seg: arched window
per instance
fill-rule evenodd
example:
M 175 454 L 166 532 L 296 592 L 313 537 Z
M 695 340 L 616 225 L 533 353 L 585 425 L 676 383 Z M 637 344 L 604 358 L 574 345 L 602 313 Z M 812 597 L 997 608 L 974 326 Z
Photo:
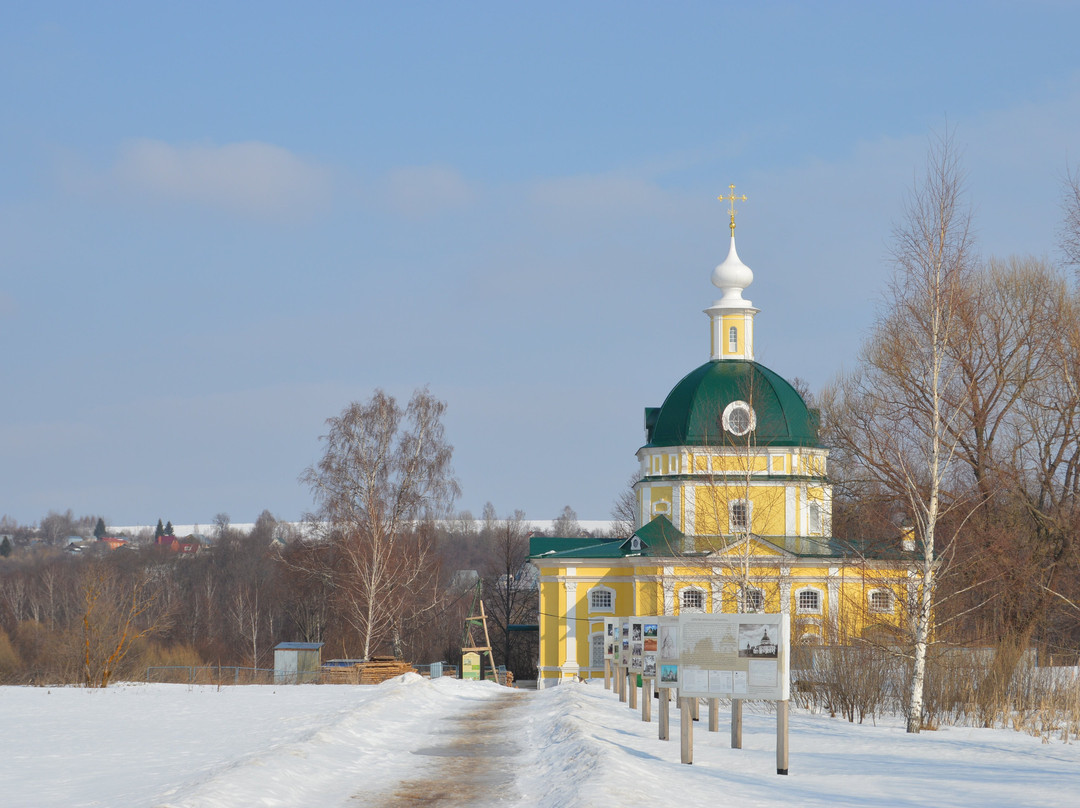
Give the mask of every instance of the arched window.
M 821 505 L 817 502 L 812 502 L 809 507 L 809 532 L 813 535 L 820 535 L 822 531 Z
M 892 613 L 895 609 L 895 600 L 892 591 L 885 589 L 875 589 L 868 593 L 870 611 L 877 613 Z
M 820 590 L 813 588 L 806 588 L 796 591 L 796 609 L 798 614 L 821 614 L 822 608 L 822 599 Z
M 602 587 L 598 586 L 589 590 L 589 605 L 590 611 L 597 611 L 614 612 L 614 604 L 615 598 L 613 590 L 607 587 Z
M 705 594 L 701 589 L 692 588 L 684 588 L 680 593 L 680 599 L 681 611 L 704 611 L 705 605 Z
M 737 327 L 733 326 L 729 328 L 729 352 L 734 353 L 738 352 L 738 331 Z

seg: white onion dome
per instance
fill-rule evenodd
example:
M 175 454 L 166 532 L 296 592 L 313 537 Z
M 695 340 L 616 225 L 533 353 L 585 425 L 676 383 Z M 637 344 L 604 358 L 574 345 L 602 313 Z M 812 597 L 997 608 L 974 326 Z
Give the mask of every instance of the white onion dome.
M 732 233 L 729 252 L 725 260 L 714 269 L 711 280 L 714 285 L 723 291 L 723 297 L 713 305 L 725 307 L 743 307 L 752 306 L 751 302 L 742 297 L 742 291 L 753 282 L 753 271 L 741 261 L 737 253 L 734 234 Z

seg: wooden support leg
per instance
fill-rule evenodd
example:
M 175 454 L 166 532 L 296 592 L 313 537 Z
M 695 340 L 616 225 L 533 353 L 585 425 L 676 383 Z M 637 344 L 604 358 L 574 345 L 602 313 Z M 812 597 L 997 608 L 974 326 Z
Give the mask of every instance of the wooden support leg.
M 731 748 L 738 749 L 742 748 L 742 699 L 732 699 L 731 706 Z
M 659 740 L 669 740 L 670 701 L 669 698 L 670 690 L 665 688 L 660 690 L 659 719 Z
M 777 723 L 777 740 L 776 744 L 777 754 L 777 775 L 788 775 L 789 723 L 789 700 L 776 701 Z
M 694 699 L 683 697 L 680 700 L 680 712 L 681 758 L 681 763 L 686 764 L 692 764 L 693 760 L 693 722 L 691 714 L 691 703 Z
M 709 721 L 708 732 L 718 732 L 719 728 L 719 698 L 709 698 Z
M 651 722 L 652 687 L 653 681 L 648 678 L 643 678 L 642 683 L 642 698 L 641 713 L 643 722 Z

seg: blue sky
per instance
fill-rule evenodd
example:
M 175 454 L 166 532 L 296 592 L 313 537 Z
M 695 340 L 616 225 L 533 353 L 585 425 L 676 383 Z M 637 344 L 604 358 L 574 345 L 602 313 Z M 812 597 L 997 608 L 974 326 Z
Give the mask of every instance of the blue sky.
M 325 419 L 379 387 L 404 399 L 423 384 L 449 405 L 446 422 L 465 508 L 524 509 L 531 519 L 553 518 L 568 503 L 584 518 L 605 519 L 636 464 L 645 406 L 657 406 L 681 376 L 708 358 L 706 306 L 718 296 L 708 278 L 727 250 L 726 208 L 714 199 L 732 183 L 750 198 L 739 206 L 739 254 L 753 270 L 758 360 L 816 389 L 853 364 L 885 289 L 889 237 L 933 133 L 951 129 L 963 154 L 982 254 L 1056 257 L 1062 178 L 1080 159 L 1080 6 L 1074 3 L 307 3 L 41 3 L 8 4 L 0 31 L 0 247 L 0 512 L 30 523 L 52 509 L 104 514 L 111 523 L 210 522 L 220 510 L 249 522 L 264 509 L 295 520 L 311 503 L 297 476 L 318 457 Z

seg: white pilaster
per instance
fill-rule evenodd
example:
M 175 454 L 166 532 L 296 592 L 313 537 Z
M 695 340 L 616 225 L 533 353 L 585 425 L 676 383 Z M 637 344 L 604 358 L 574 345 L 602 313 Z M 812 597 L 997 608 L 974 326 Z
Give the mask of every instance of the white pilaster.
M 563 678 L 571 678 L 578 675 L 580 670 L 577 658 L 577 618 L 577 581 L 566 580 L 564 584 L 567 607 L 566 612 L 566 632 L 564 662 L 561 668 Z M 567 569 L 567 577 L 576 575 L 576 569 Z

